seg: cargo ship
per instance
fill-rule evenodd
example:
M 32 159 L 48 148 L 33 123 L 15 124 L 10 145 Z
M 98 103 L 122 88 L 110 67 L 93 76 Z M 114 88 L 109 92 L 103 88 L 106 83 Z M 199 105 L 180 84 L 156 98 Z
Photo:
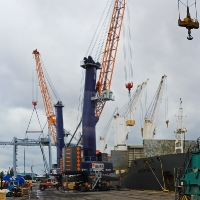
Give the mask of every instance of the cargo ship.
M 178 127 L 175 132 L 176 136 L 175 140 L 167 140 L 145 139 L 143 141 L 143 145 L 139 146 L 127 146 L 127 150 L 122 151 L 112 150 L 111 153 L 111 160 L 116 171 L 116 176 L 118 176 L 119 180 L 117 183 L 111 183 L 117 185 L 131 189 L 144 190 L 165 190 L 174 191 L 174 168 L 179 167 L 184 167 L 184 163 L 186 163 L 188 158 L 188 149 L 196 144 L 196 140 L 184 140 L 184 135 L 187 130 L 182 127 L 183 121 L 181 101 L 180 105 L 178 119 Z

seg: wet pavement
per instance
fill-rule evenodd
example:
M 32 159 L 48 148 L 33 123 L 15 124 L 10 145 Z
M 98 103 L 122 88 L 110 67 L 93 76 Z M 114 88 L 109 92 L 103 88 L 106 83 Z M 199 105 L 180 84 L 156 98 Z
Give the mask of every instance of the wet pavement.
M 141 191 L 124 189 L 120 190 L 100 191 L 79 192 L 79 191 L 63 191 L 58 190 L 55 188 L 50 188 L 44 191 L 40 191 L 37 184 L 32 188 L 32 192 L 30 189 L 29 191 L 29 195 L 25 195 L 22 197 L 9 197 L 5 198 L 8 200 L 12 200 L 16 199 L 21 200 L 29 200 L 27 199 L 36 200 L 62 200 L 66 199 L 77 200 L 114 200 L 132 200 L 130 199 L 139 200 L 162 200 L 160 199 L 167 200 L 174 200 L 174 193 L 172 192 L 168 193 L 151 191 Z

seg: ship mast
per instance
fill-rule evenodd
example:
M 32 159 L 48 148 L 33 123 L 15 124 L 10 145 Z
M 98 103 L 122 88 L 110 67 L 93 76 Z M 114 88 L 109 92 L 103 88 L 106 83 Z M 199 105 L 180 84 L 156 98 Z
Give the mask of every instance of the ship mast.
M 175 134 L 175 139 L 176 137 L 175 144 L 175 152 L 178 153 L 183 153 L 185 147 L 184 143 L 185 139 L 185 132 L 187 132 L 186 128 L 183 127 L 183 118 L 186 116 L 183 116 L 182 100 L 180 98 L 180 103 L 179 112 L 177 118 L 177 128 L 175 132 L 174 130 Z

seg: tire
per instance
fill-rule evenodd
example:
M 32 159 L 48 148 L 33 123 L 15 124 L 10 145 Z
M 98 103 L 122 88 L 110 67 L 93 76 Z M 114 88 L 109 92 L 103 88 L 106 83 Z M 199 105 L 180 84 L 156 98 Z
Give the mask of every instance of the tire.
M 45 190 L 45 186 L 40 186 L 40 190 L 43 191 Z
M 80 186 L 80 190 L 81 192 L 85 192 L 86 191 L 86 187 L 84 186 Z
M 105 186 L 103 186 L 102 190 L 105 191 L 107 191 L 107 187 Z
M 10 193 L 9 191 L 6 195 L 6 197 L 11 197 L 12 195 L 11 191 Z

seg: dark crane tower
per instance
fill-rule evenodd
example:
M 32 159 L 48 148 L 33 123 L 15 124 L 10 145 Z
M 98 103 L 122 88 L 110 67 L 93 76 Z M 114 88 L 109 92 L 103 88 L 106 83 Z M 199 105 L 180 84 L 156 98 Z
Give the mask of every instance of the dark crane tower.
M 83 130 L 82 138 L 84 154 L 85 160 L 88 161 L 90 160 L 95 161 L 96 159 L 96 133 L 95 128 L 97 121 L 98 123 L 99 118 L 95 116 L 95 107 L 96 102 L 91 100 L 91 98 L 96 92 L 96 73 L 97 69 L 100 69 L 100 64 L 94 62 L 91 56 L 89 56 L 87 60 L 85 57 L 84 64 L 80 66 L 86 69 L 85 83 L 84 96 L 83 108 L 82 125 L 82 132 Z
M 113 100 L 112 93 L 110 89 L 114 67 L 120 34 L 122 26 L 122 23 L 124 16 L 125 5 L 126 1 L 124 0 L 115 0 L 114 4 L 114 8 L 112 14 L 108 31 L 108 35 L 106 40 L 106 44 L 103 53 L 102 64 L 94 61 L 91 56 L 85 57 L 83 63 L 81 63 L 81 67 L 83 67 L 86 71 L 85 81 L 84 96 L 83 108 L 82 123 L 82 138 L 84 154 L 85 160 L 92 160 L 92 161 L 96 160 L 96 135 L 95 126 L 98 121 L 101 114 L 106 101 Z M 96 75 L 97 69 L 100 69 L 100 73 L 98 82 L 96 84 Z

